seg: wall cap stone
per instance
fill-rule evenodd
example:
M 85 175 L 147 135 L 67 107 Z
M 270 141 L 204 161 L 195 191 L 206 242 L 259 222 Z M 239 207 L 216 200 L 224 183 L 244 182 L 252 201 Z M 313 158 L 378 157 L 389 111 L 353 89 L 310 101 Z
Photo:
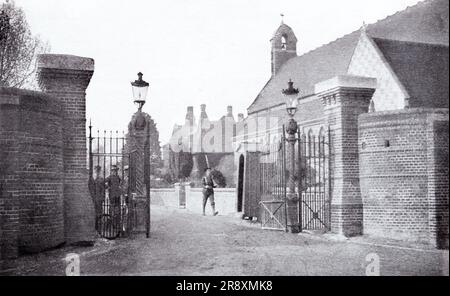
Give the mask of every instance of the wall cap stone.
M 71 55 L 55 54 L 39 54 L 38 57 L 38 68 L 67 70 L 90 71 L 94 71 L 94 59 L 90 58 L 83 57 Z
M 377 85 L 377 78 L 372 78 L 360 76 L 350 75 L 339 75 L 327 80 L 315 84 L 315 94 L 319 94 L 330 90 L 342 87 L 349 88 L 375 89 L 376 89 Z
M 44 92 L 23 89 L 8 87 L 0 87 L 0 105 L 27 105 L 31 106 L 36 105 L 41 105 L 45 104 L 48 108 L 48 111 L 55 113 L 60 113 L 62 108 L 60 102 L 52 96 Z
M 214 188 L 214 192 L 229 192 L 231 193 L 236 192 L 236 188 Z M 203 191 L 203 188 L 199 187 L 191 187 L 190 190 L 194 192 L 199 192 Z
M 364 113 L 359 115 L 359 119 L 362 120 L 373 118 L 382 117 L 390 117 L 390 116 L 394 117 L 400 115 L 415 114 L 419 115 L 420 114 L 426 115 L 424 114 L 438 114 L 447 115 L 448 117 L 449 112 L 449 108 L 405 108 L 407 109 L 402 109 L 382 111 L 369 113 Z
M 150 191 L 153 192 L 168 192 L 173 193 L 175 192 L 175 188 L 150 188 Z
M 38 91 L 29 90 L 16 88 L 10 87 L 0 87 L 0 93 L 1 97 L 12 96 L 32 96 L 49 98 L 50 96 L 46 93 Z

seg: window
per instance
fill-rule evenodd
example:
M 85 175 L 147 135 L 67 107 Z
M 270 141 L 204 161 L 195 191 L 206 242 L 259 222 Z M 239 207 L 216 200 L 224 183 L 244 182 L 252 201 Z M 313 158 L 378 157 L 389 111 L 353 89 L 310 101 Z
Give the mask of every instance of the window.
M 281 38 L 281 48 L 282 50 L 286 50 L 287 48 L 287 35 L 283 34 Z

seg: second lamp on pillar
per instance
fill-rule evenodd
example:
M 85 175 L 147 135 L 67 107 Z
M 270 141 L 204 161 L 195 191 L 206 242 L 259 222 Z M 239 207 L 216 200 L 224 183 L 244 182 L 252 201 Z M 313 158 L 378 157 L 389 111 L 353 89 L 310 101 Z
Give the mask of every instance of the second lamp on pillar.
M 293 82 L 289 80 L 287 89 L 283 89 L 282 92 L 285 97 L 286 103 L 286 111 L 290 118 L 286 126 L 288 149 L 289 178 L 288 181 L 288 191 L 286 196 L 287 216 L 288 230 L 293 233 L 297 233 L 301 231 L 301 227 L 299 213 L 299 197 L 296 191 L 295 177 L 296 173 L 295 161 L 298 125 L 294 118 L 298 105 L 298 98 L 299 90 L 293 87 Z

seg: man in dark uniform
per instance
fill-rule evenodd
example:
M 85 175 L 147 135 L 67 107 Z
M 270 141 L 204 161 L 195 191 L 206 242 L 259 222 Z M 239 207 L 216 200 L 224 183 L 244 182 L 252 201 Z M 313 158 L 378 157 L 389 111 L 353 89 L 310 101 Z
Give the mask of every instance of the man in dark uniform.
M 95 211 L 96 223 L 96 227 L 98 227 L 98 224 L 99 218 L 103 212 L 102 211 L 102 206 L 105 199 L 105 182 L 103 177 L 102 176 L 102 167 L 100 166 L 96 166 L 95 169 L 95 179 L 90 180 L 89 185 L 90 192 L 93 199 Z
M 202 179 L 203 191 L 203 214 L 205 217 L 205 209 L 207 201 L 209 198 L 212 209 L 213 215 L 215 216 L 219 213 L 215 209 L 214 193 L 214 189 L 216 186 L 214 183 L 210 168 L 206 168 L 205 170 L 205 174 Z
M 121 179 L 118 174 L 119 169 L 117 165 L 113 165 L 111 171 L 111 175 L 105 179 L 105 183 L 107 187 L 109 195 L 110 209 L 110 214 L 112 217 L 115 225 L 119 228 L 120 214 L 120 202 L 122 190 L 121 189 Z

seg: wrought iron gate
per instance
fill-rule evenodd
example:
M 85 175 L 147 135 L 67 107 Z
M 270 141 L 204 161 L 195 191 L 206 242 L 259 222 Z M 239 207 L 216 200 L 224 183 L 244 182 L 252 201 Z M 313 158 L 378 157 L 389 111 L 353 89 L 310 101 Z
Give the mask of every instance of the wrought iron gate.
M 89 189 L 94 202 L 96 217 L 96 229 L 102 238 L 114 239 L 120 236 L 125 236 L 129 235 L 134 227 L 134 216 L 135 208 L 132 204 L 131 191 L 132 177 L 132 169 L 129 169 L 132 162 L 131 155 L 125 152 L 125 137 L 117 132 L 107 132 L 105 131 L 101 134 L 99 130 L 96 137 L 92 137 L 92 126 L 89 126 L 90 131 L 89 136 Z
M 330 180 L 330 160 L 331 150 L 329 130 L 321 129 L 317 136 L 310 130 L 307 134 L 298 129 L 297 137 L 294 148 L 295 152 L 295 159 L 286 159 L 286 145 L 288 145 L 283 126 L 281 140 L 266 146 L 261 153 L 259 158 L 260 178 L 260 198 L 261 224 L 263 229 L 270 229 L 287 231 L 287 207 L 286 202 L 289 173 L 286 163 L 295 162 L 294 178 L 295 182 L 295 191 L 299 199 L 298 204 L 298 221 L 301 230 L 329 230 L 331 223 L 331 194 L 332 186 Z
M 261 220 L 262 229 L 280 230 L 287 231 L 287 218 L 286 195 L 286 159 L 285 142 L 283 139 L 272 144 L 267 145 L 261 153 L 259 158 L 260 172 L 260 190 L 261 198 L 260 202 Z
M 310 130 L 307 134 L 298 132 L 298 167 L 300 171 L 300 176 L 298 186 L 300 194 L 299 209 L 299 219 L 302 230 L 329 230 L 331 223 L 331 193 L 330 170 L 330 159 L 331 151 L 329 130 L 321 129 L 317 136 Z

